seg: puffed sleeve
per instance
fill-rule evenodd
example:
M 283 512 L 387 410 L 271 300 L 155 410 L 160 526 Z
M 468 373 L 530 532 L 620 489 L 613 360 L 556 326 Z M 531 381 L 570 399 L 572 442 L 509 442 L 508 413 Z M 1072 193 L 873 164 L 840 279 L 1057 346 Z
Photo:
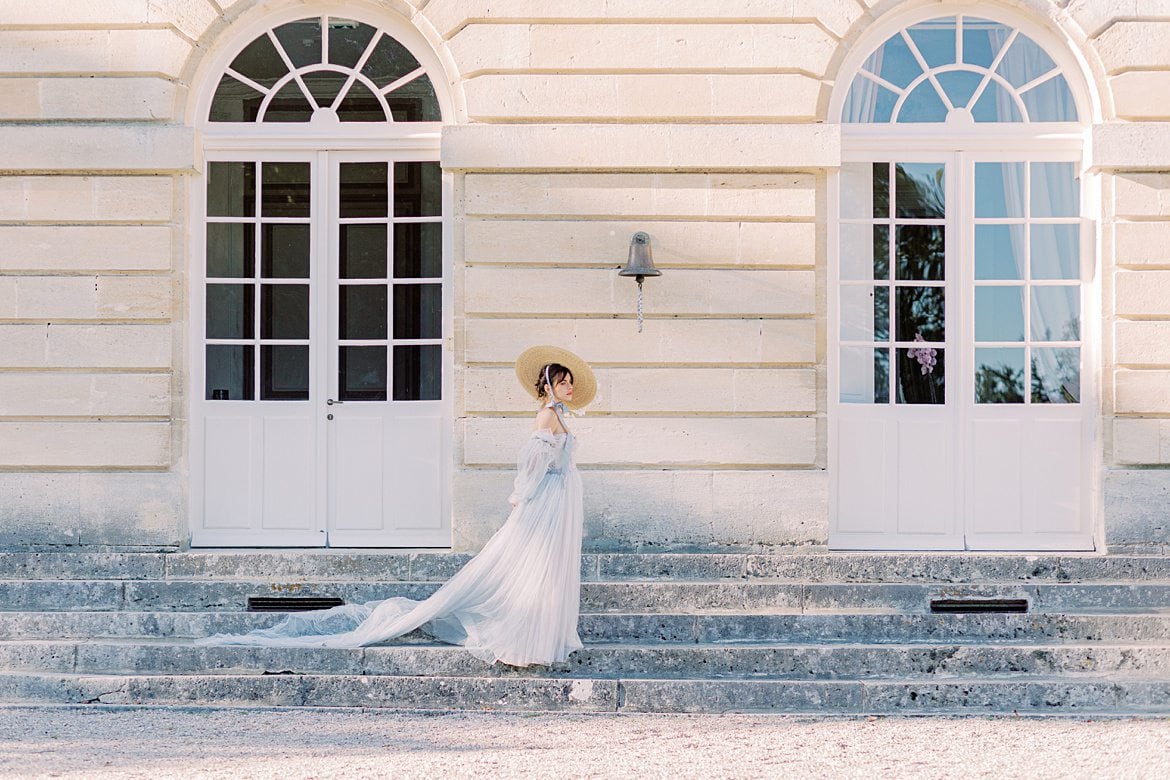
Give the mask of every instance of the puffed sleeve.
M 558 441 L 550 431 L 535 431 L 521 449 L 518 456 L 516 477 L 514 483 L 514 489 L 508 500 L 512 506 L 516 506 L 522 502 L 532 498 L 541 482 L 556 458 L 558 445 Z

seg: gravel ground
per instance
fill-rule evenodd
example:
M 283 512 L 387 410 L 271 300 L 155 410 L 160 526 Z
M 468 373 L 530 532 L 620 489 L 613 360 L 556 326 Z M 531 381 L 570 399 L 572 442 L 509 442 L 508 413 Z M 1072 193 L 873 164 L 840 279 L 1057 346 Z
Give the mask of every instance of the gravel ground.
M 1170 778 L 1170 719 L 968 718 L 822 718 L 756 715 L 531 715 L 482 713 L 406 714 L 371 710 L 155 709 L 0 707 L 0 777 L 122 778 L 349 778 L 568 777 L 707 778 L 775 777 L 924 778 Z

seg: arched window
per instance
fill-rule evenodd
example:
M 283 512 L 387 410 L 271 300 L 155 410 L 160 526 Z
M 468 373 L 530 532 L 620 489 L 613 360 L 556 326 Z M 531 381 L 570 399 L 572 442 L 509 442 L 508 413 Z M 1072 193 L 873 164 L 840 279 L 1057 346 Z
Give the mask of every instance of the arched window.
M 919 16 L 855 58 L 845 94 L 835 96 L 842 127 L 843 162 L 836 184 L 831 330 L 830 464 L 834 483 L 830 543 L 841 548 L 962 549 L 1092 549 L 1087 471 L 1092 454 L 1092 371 L 1085 371 L 1087 351 L 1085 253 L 1091 243 L 1084 214 L 1082 100 L 1078 101 L 1070 80 L 1069 56 L 1039 44 L 1056 38 L 1024 22 L 958 13 L 935 18 Z
M 304 1 L 257 20 L 211 54 L 197 112 L 204 154 L 192 211 L 200 219 L 193 238 L 192 331 L 192 541 L 193 545 L 264 546 L 442 547 L 450 544 L 450 305 L 450 267 L 444 210 L 451 184 L 438 163 L 442 99 L 430 77 L 440 72 L 438 61 L 416 30 L 393 14 L 354 9 L 357 17 L 306 12 L 314 3 Z
M 852 81 L 842 113 L 843 123 L 929 123 L 966 120 L 981 123 L 1016 122 L 1077 122 L 1077 108 L 1065 76 L 1050 57 L 1032 38 L 1004 23 L 961 15 L 927 20 L 907 27 L 890 37 L 867 58 Z
M 225 70 L 212 101 L 208 118 L 209 122 L 408 122 L 439 121 L 440 115 L 438 101 L 431 80 L 412 53 L 391 35 L 367 24 L 348 19 L 324 16 L 297 20 L 272 28 L 245 46 Z

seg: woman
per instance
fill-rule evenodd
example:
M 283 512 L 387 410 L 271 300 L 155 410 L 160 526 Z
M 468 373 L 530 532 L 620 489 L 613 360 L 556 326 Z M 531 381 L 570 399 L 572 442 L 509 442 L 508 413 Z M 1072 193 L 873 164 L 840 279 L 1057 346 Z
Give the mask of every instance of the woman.
M 502 527 L 464 568 L 423 602 L 398 597 L 364 604 L 350 604 L 323 611 L 291 614 L 276 626 L 242 635 L 215 635 L 199 643 L 274 646 L 360 647 L 384 642 L 419 628 L 443 642 L 462 645 L 479 659 L 519 666 L 560 662 L 582 645 L 577 632 L 580 591 L 580 557 L 583 523 L 581 480 L 572 457 L 576 442 L 565 421 L 565 407 L 576 409 L 586 406 L 596 394 L 596 382 L 590 367 L 571 352 L 543 345 L 526 350 L 516 362 L 516 374 L 527 391 L 541 403 L 534 430 L 520 451 L 514 489 L 509 499 L 513 509 Z

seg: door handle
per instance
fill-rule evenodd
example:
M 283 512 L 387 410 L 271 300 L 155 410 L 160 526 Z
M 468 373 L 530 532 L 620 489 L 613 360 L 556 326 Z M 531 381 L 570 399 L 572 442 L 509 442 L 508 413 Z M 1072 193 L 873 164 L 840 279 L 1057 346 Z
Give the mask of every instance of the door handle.
M 331 406 L 336 404 L 340 404 L 344 403 L 343 401 L 331 399 L 327 399 L 326 403 Z

